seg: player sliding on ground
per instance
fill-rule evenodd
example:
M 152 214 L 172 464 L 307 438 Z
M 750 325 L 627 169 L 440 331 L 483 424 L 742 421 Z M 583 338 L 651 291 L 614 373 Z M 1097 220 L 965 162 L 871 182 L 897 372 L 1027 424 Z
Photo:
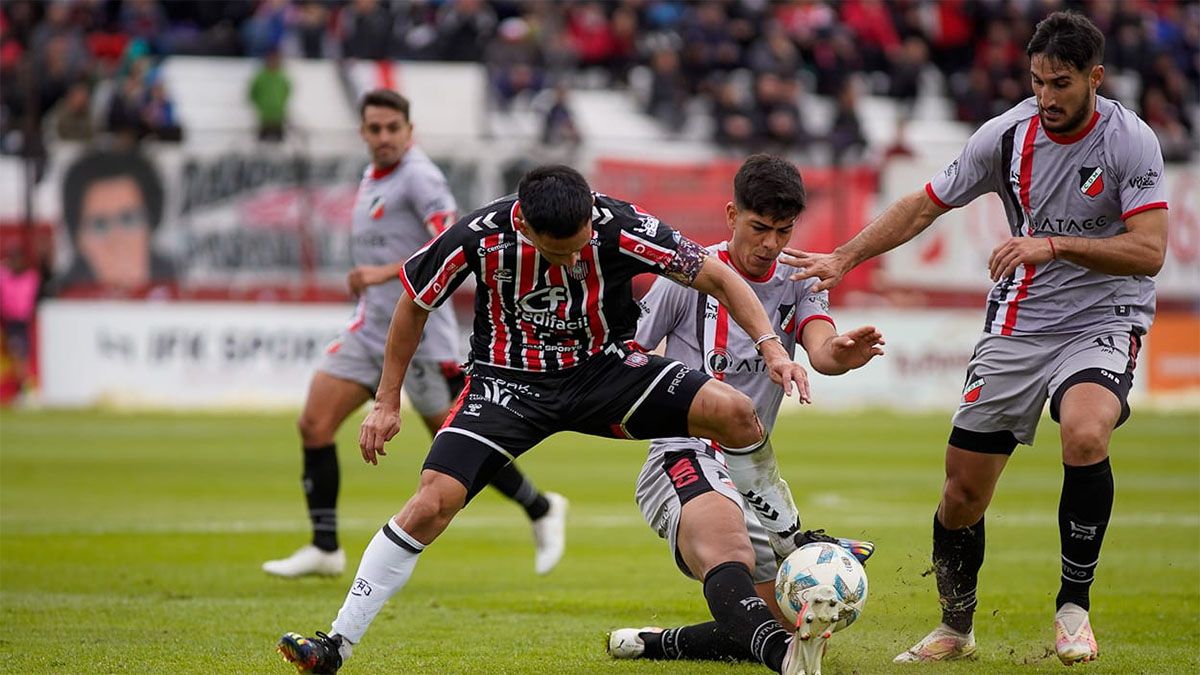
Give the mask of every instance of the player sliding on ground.
M 864 563 L 874 550 L 869 542 L 834 539 L 818 531 L 801 531 L 799 516 L 786 482 L 781 478 L 769 441 L 747 455 L 695 437 L 654 440 L 638 481 L 636 499 L 649 526 L 668 541 L 673 559 L 685 575 L 702 581 L 709 606 L 727 601 L 721 587 L 750 575 L 760 598 L 782 622 L 774 591 L 778 562 L 799 547 L 819 540 L 842 544 Z M 725 207 L 732 239 L 709 248 L 709 254 L 737 271 L 751 287 L 790 354 L 800 343 L 816 371 L 834 376 L 862 366 L 882 353 L 883 335 L 868 325 L 838 336 L 828 312 L 828 292 L 812 292 L 816 280 L 794 281 L 788 278 L 798 269 L 776 261 L 791 236 L 807 200 L 801 178 L 793 164 L 776 157 L 755 154 L 746 160 L 734 178 L 734 200 Z M 762 369 L 750 335 L 729 321 L 728 310 L 703 291 L 657 280 L 642 301 L 643 313 L 634 341 L 650 349 L 666 338 L 665 356 L 702 370 L 751 397 L 764 428 L 772 429 L 784 392 Z M 768 661 L 736 638 L 750 614 L 712 608 L 717 621 L 666 630 L 660 628 L 622 629 L 610 633 L 607 650 L 615 658 L 728 660 Z M 785 658 L 783 673 L 818 672 L 824 641 L 821 629 L 806 640 L 806 658 Z M 749 627 L 760 637 L 753 645 L 767 645 L 767 631 L 784 632 L 784 626 L 770 622 Z
M 1089 595 L 1113 504 L 1114 484 L 1108 456 L 1111 433 L 1129 417 L 1128 397 L 1141 338 L 1148 331 L 1155 312 L 1154 276 L 1163 265 L 1168 238 L 1162 153 L 1153 131 L 1129 110 L 1095 93 L 1104 78 L 1102 33 L 1077 12 L 1055 12 L 1039 24 L 1027 48 L 1035 96 L 984 124 L 971 138 L 960 156 L 920 190 L 896 202 L 858 236 L 829 255 L 787 251 L 804 270 L 798 277 L 820 277 L 819 289 L 833 287 L 851 268 L 916 236 L 947 210 L 964 205 L 986 192 L 997 192 L 1004 204 L 1013 237 L 995 248 L 987 265 L 995 285 L 988 298 L 986 321 L 969 366 L 963 398 L 954 418 L 945 460 L 946 478 L 933 525 L 933 561 L 942 610 L 942 624 L 895 660 L 913 662 L 961 658 L 973 654 L 977 578 L 984 559 L 984 515 L 1005 464 L 1018 443 L 1031 445 L 1046 400 L 1060 429 L 1064 473 L 1058 514 L 1062 572 L 1054 622 L 1057 656 L 1066 665 L 1093 660 L 1100 653 L 1089 622 Z
M 400 387 L 427 317 L 469 276 L 476 278 L 476 307 L 468 382 L 445 425 L 436 435 L 422 470 L 418 491 L 370 542 L 330 635 L 284 634 L 277 648 L 302 671 L 336 673 L 385 603 L 408 582 L 419 557 L 498 470 L 552 434 L 562 431 L 631 439 L 689 436 L 710 438 L 731 452 L 750 453 L 767 441 L 751 400 L 730 386 L 672 359 L 645 355 L 625 345 L 633 336 L 639 311 L 631 293 L 631 278 L 645 271 L 662 275 L 716 298 L 752 339 L 772 382 L 808 401 L 807 373 L 791 357 L 750 287 L 737 273 L 665 224 L 626 202 L 592 192 L 582 176 L 567 166 L 535 168 L 522 178 L 517 195 L 501 198 L 462 218 L 406 262 L 401 273 L 406 289 L 394 311 L 376 403 L 360 430 L 363 460 L 375 464 L 399 429 Z M 736 639 L 750 649 L 756 627 L 775 620 L 765 605 L 758 601 L 748 569 L 734 570 L 712 607 L 718 618 L 741 628 Z M 777 670 L 789 646 L 782 630 L 755 650 Z M 747 610 L 741 601 L 757 601 Z
M 336 509 L 340 476 L 334 435 L 346 418 L 368 400 L 379 384 L 389 320 L 403 289 L 398 273 L 404 260 L 453 222 L 457 207 L 444 175 L 421 149 L 413 144 L 408 100 L 393 91 L 383 89 L 367 92 L 360 102 L 361 135 L 372 159 L 365 172 L 353 205 L 351 253 L 356 266 L 348 275 L 348 285 L 359 301 L 352 321 L 331 345 L 312 378 L 298 426 L 303 443 L 303 485 L 313 532 L 312 541 L 287 557 L 263 563 L 262 570 L 275 576 L 338 575 L 344 571 L 345 555 L 338 542 Z M 430 314 L 403 385 L 406 393 L 431 434 L 438 430 L 465 382 L 460 363 L 458 326 L 451 306 Z M 556 493 L 542 493 L 511 463 L 491 477 L 491 485 L 524 508 L 532 524 L 536 548 L 535 571 L 544 575 L 555 566 L 564 553 L 567 500 Z

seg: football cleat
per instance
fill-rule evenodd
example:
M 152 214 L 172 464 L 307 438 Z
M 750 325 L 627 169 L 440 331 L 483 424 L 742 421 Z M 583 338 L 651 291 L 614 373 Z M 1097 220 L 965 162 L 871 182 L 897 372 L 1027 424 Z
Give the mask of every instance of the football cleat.
M 343 573 L 345 566 L 345 552 L 340 548 L 331 552 L 322 550 L 311 544 L 302 547 L 286 558 L 264 562 L 262 566 L 263 571 L 276 576 L 292 578 L 309 575 L 318 575 L 335 576 Z
M 822 675 L 822 659 L 827 647 L 827 641 L 832 637 L 833 627 L 840 619 L 841 608 L 843 604 L 838 599 L 836 590 L 832 586 L 825 585 L 814 588 L 809 594 L 809 601 L 805 603 L 797 614 L 796 627 L 785 654 L 781 670 L 782 675 Z
M 645 643 L 641 633 L 662 633 L 664 629 L 657 627 L 644 627 L 640 629 L 630 628 L 617 629 L 607 634 L 606 652 L 614 659 L 631 659 L 640 658 L 645 650 Z
M 1056 614 L 1055 620 L 1056 642 L 1056 653 L 1062 663 L 1069 666 L 1078 663 L 1083 663 L 1095 660 L 1098 656 L 1098 646 L 1091 627 L 1088 612 L 1074 603 L 1066 603 Z
M 954 660 L 969 657 L 974 654 L 976 647 L 973 629 L 964 634 L 951 628 L 944 624 L 940 624 L 933 631 L 911 648 L 895 657 L 894 663 L 907 663 Z
M 536 549 L 535 556 L 535 572 L 539 575 L 544 575 L 550 572 L 562 558 L 565 547 L 565 522 L 569 501 L 562 495 L 548 491 L 545 496 L 551 506 L 545 515 L 531 522 Z
M 338 635 L 330 636 L 318 631 L 314 637 L 306 637 L 293 632 L 284 633 L 277 645 L 277 650 L 286 661 L 296 666 L 298 673 L 319 675 L 337 673 L 343 663 L 340 651 L 344 640 Z
M 823 529 L 807 530 L 795 535 L 796 549 L 812 543 L 821 542 L 839 545 L 856 558 L 859 563 L 865 565 L 867 561 L 873 554 L 876 545 L 869 541 L 835 537 L 825 534 Z

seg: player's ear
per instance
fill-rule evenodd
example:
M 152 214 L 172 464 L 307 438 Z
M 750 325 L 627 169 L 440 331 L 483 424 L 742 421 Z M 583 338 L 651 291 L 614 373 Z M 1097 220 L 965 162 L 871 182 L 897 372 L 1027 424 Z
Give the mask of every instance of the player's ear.
M 1093 91 L 1097 90 L 1101 85 L 1103 81 L 1105 72 L 1104 66 L 1101 64 L 1096 64 L 1092 69 L 1089 76 L 1091 87 Z
M 523 233 L 526 233 L 526 225 L 519 202 L 513 207 L 512 217 L 512 221 L 514 228 Z
M 732 230 L 734 226 L 738 212 L 738 210 L 734 202 L 730 201 L 726 205 L 725 209 L 727 218 L 727 225 Z

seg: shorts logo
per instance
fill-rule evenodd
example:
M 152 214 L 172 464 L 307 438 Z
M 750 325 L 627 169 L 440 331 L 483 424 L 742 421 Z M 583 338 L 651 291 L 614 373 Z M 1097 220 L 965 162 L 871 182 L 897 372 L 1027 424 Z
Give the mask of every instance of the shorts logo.
M 580 260 L 573 264 L 567 271 L 568 276 L 577 281 L 582 281 L 586 279 L 590 271 L 590 264 L 586 261 Z
M 480 417 L 480 412 L 483 404 L 476 403 L 472 403 L 467 405 L 466 409 L 461 413 L 465 416 L 471 416 Z
M 675 462 L 667 471 L 676 491 L 699 480 L 699 476 L 695 466 L 692 462 L 690 458 L 686 457 Z
M 1104 188 L 1103 173 L 1103 167 L 1089 167 L 1085 166 L 1080 168 L 1079 172 L 1080 180 L 1080 192 L 1089 197 L 1094 198 L 1100 195 Z
M 514 396 L 513 392 L 497 384 L 483 380 L 482 384 L 484 400 L 491 402 L 502 407 L 507 407 L 512 400 Z
M 384 214 L 384 207 L 385 203 L 382 196 L 374 196 L 371 201 L 368 208 L 368 215 L 374 220 L 378 220 L 382 218 Z
M 709 351 L 706 357 L 706 363 L 711 373 L 722 373 L 730 366 L 730 359 L 727 353 L 724 349 L 717 348 Z
M 334 354 L 341 350 L 342 343 L 341 339 L 335 339 L 327 346 L 325 350 L 327 354 Z
M 969 404 L 977 402 L 979 400 L 985 381 L 983 378 L 978 378 L 968 384 L 963 393 L 963 402 Z
M 679 368 L 677 373 L 672 380 L 668 387 L 668 394 L 676 394 L 676 389 L 682 382 L 686 375 L 692 369 L 685 367 Z
M 649 359 L 646 354 L 639 352 L 634 352 L 625 357 L 624 364 L 633 368 L 642 367 L 649 363 Z

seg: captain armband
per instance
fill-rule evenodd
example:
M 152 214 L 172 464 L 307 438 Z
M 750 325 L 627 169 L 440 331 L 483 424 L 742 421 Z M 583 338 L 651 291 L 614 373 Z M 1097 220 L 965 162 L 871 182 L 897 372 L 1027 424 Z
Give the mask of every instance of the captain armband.
M 704 248 L 689 239 L 681 237 L 675 254 L 665 267 L 663 275 L 679 283 L 690 287 L 698 275 L 708 254 Z

